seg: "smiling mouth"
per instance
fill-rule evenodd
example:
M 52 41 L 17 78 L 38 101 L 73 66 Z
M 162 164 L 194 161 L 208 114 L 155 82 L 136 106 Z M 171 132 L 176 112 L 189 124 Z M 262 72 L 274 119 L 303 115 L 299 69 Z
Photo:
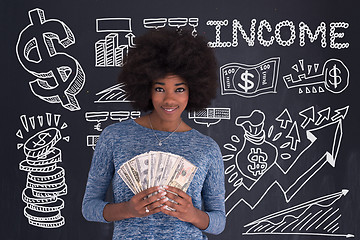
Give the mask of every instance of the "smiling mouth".
M 167 112 L 172 112 L 178 109 L 180 107 L 160 107 Z

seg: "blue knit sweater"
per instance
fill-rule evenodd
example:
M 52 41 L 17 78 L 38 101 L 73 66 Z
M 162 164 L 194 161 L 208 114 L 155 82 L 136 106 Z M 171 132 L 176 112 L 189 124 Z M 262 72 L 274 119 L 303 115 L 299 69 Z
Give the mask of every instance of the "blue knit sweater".
M 113 198 L 115 203 L 129 201 L 134 195 L 116 172 L 123 163 L 140 154 L 151 151 L 162 151 L 180 155 L 198 167 L 197 171 L 186 193 L 191 196 L 194 206 L 205 211 L 209 215 L 210 223 L 206 230 L 201 230 L 189 223 L 181 221 L 176 218 L 160 212 L 143 218 L 132 218 L 114 222 L 113 239 L 208 239 L 204 233 L 218 234 L 222 232 L 225 226 L 225 214 L 224 197 L 225 193 L 224 182 L 224 169 L 221 152 L 215 141 L 193 129 L 186 132 L 175 132 L 159 146 L 153 131 L 138 124 L 133 119 L 124 122 L 111 125 L 104 129 L 97 143 L 88 177 L 82 208 L 83 216 L 90 221 L 106 222 L 103 216 L 103 209 L 108 203 L 105 198 L 108 187 L 112 182 Z M 170 132 L 155 131 L 159 139 L 167 138 Z

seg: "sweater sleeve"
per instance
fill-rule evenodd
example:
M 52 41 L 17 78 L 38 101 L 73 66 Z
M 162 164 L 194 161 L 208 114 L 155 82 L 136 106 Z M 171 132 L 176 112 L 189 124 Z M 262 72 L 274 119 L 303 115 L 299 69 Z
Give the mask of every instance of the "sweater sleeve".
M 209 171 L 206 177 L 204 184 L 202 193 L 204 201 L 204 210 L 208 215 L 210 220 L 208 227 L 203 231 L 211 234 L 220 234 L 224 230 L 226 221 L 225 212 L 225 202 L 224 198 L 225 194 L 224 178 L 224 167 L 221 153 L 219 148 L 217 143 L 210 154 L 213 160 L 209 167 Z
M 82 213 L 85 219 L 89 221 L 103 222 L 107 222 L 103 216 L 103 210 L 106 204 L 109 204 L 105 200 L 106 194 L 114 173 L 114 167 L 112 153 L 112 146 L 111 135 L 110 130 L 104 129 L 98 140 L 93 156 L 89 173 L 85 192 L 82 204 Z

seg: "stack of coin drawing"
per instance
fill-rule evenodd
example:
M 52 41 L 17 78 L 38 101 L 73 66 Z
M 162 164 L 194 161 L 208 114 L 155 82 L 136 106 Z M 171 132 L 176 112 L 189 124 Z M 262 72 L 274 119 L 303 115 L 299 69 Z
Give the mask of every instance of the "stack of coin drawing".
M 19 163 L 19 170 L 28 171 L 26 187 L 22 194 L 22 200 L 26 203 L 26 207 L 24 209 L 24 215 L 28 218 L 29 224 L 39 227 L 46 228 L 55 228 L 65 225 L 65 218 L 61 215 L 61 211 L 64 207 L 64 201 L 58 196 L 67 195 L 67 187 L 65 181 L 65 170 L 57 165 L 58 163 L 62 161 L 61 150 L 55 147 L 56 143 L 62 138 L 59 130 L 55 128 L 49 128 L 39 132 L 27 140 L 23 147 L 26 159 Z
M 139 155 L 124 163 L 117 172 L 126 184 L 131 190 L 135 194 L 154 186 L 162 186 L 166 185 L 176 187 L 186 192 L 196 172 L 197 167 L 181 156 L 165 152 L 151 151 L 146 153 Z

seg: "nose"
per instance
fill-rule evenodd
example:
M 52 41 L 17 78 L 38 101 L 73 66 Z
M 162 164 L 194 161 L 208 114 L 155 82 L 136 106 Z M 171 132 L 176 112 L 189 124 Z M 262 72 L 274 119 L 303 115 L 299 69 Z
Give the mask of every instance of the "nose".
M 171 106 L 176 102 L 175 97 L 175 93 L 171 92 L 166 92 L 164 98 L 164 104 L 168 106 Z

